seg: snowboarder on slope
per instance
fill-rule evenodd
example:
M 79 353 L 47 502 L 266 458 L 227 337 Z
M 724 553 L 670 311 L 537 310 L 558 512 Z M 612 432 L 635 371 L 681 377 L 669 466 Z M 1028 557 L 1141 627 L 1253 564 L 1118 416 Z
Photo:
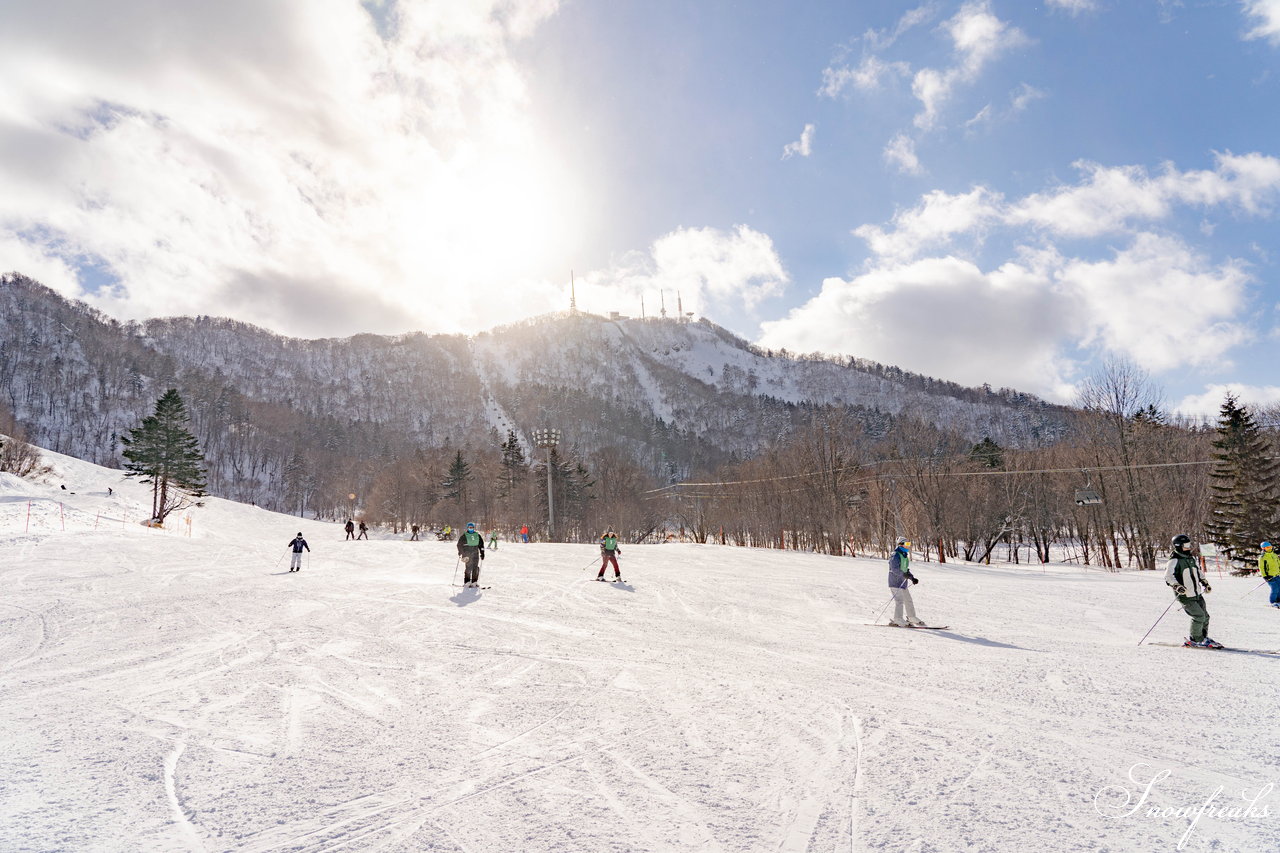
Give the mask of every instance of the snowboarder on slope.
M 346 539 L 351 540 L 355 539 L 355 533 L 354 535 L 355 527 L 354 522 L 349 518 L 344 525 L 344 529 L 346 533 Z
M 602 563 L 596 580 L 603 580 L 608 563 L 612 562 L 616 580 L 621 580 L 617 557 L 621 553 L 618 546 L 616 533 L 611 528 L 602 536 L 600 545 L 602 558 Z
M 1207 633 L 1210 618 L 1205 605 L 1204 594 L 1211 592 L 1211 588 L 1201 574 L 1197 558 L 1192 552 L 1192 540 L 1187 534 L 1177 534 L 1172 540 L 1173 551 L 1166 567 L 1165 581 L 1172 589 L 1177 599 L 1191 619 L 1191 634 L 1183 645 L 1213 648 L 1223 648 L 1220 644 L 1210 638 Z
M 481 533 L 477 532 L 475 523 L 468 523 L 465 530 L 457 540 L 457 548 L 459 556 L 465 560 L 464 581 L 464 586 L 477 587 L 480 568 L 480 563 L 484 558 L 484 539 Z
M 289 543 L 292 553 L 291 559 L 290 572 L 300 571 L 302 566 L 302 553 L 304 549 L 309 552 L 310 549 L 301 532 L 298 532 L 297 536 Z
M 1259 560 L 1259 572 L 1261 576 L 1270 585 L 1270 597 L 1269 602 L 1273 607 L 1280 608 L 1280 557 L 1276 553 L 1271 542 L 1263 541 L 1260 546 L 1263 550 Z
M 924 627 L 925 623 L 918 619 L 908 585 L 919 583 L 918 579 L 909 570 L 911 542 L 904 537 L 899 537 L 896 541 L 896 547 L 889 559 L 888 584 L 892 591 L 895 606 L 894 616 L 889 625 L 897 627 Z

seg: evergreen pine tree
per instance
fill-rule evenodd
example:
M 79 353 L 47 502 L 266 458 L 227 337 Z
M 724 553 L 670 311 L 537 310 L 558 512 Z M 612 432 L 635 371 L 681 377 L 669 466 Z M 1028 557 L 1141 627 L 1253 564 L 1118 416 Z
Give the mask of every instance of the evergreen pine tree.
M 459 450 L 450 466 L 445 479 L 441 484 L 443 492 L 443 498 L 455 502 L 464 517 L 469 513 L 469 494 L 468 483 L 474 479 L 469 465 L 465 460 L 461 451 Z
M 969 455 L 971 459 L 982 467 L 995 469 L 1002 468 L 1004 464 L 1003 454 L 1004 452 L 1000 445 L 988 436 L 971 448 Z
M 528 475 L 529 469 L 522 448 L 514 431 L 508 430 L 507 439 L 501 446 L 502 456 L 498 487 L 498 496 L 504 498 L 515 494 Z
M 126 477 L 145 477 L 141 482 L 153 485 L 152 520 L 159 525 L 172 511 L 189 505 L 190 500 L 204 495 L 205 481 L 204 460 L 197 440 L 188 429 L 189 418 L 182 400 L 176 389 L 169 389 L 157 402 L 154 414 L 143 419 L 141 425 L 132 429 L 121 441 L 125 448 L 122 454 L 125 459 Z
M 1221 407 L 1216 439 L 1213 443 L 1215 464 L 1210 475 L 1210 509 L 1206 532 L 1207 540 L 1224 548 L 1231 559 L 1249 562 L 1257 560 L 1259 542 L 1274 534 L 1280 497 L 1280 464 L 1271 457 L 1268 444 L 1250 411 L 1239 404 L 1235 396 L 1229 393 Z

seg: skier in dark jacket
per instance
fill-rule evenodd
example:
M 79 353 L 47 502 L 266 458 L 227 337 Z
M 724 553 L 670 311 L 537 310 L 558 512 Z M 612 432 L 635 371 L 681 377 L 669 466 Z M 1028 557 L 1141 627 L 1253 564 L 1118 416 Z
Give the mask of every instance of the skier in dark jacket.
M 1187 534 L 1179 534 L 1172 538 L 1173 551 L 1166 567 L 1165 581 L 1172 589 L 1177 599 L 1191 619 L 1191 634 L 1183 645 L 1213 648 L 1222 648 L 1221 644 L 1211 639 L 1207 633 L 1210 618 L 1205 605 L 1204 594 L 1212 591 L 1201 573 L 1196 556 L 1192 552 L 1192 540 Z
M 288 544 L 292 551 L 290 572 L 300 571 L 302 566 L 302 553 L 304 549 L 309 552 L 310 549 L 301 532 L 298 532 L 297 536 Z
M 617 536 L 611 528 L 602 536 L 600 545 L 602 558 L 602 563 L 597 577 L 597 581 L 603 581 L 607 566 L 612 562 L 616 580 L 621 580 L 617 557 L 621 553 L 617 543 Z
M 889 560 L 888 584 L 891 589 L 895 606 L 894 616 L 889 625 L 897 627 L 923 627 L 925 623 L 918 619 L 914 607 L 909 585 L 919 583 L 918 579 L 911 573 L 909 568 L 911 543 L 904 537 L 898 537 L 895 549 Z
M 478 580 L 481 562 L 485 556 L 483 535 L 477 531 L 475 523 L 468 523 L 465 530 L 457 540 L 457 548 L 459 556 L 465 559 L 464 586 L 473 587 L 478 587 Z
M 351 540 L 355 539 L 355 523 L 349 518 L 344 525 L 344 529 L 346 533 L 346 539 Z

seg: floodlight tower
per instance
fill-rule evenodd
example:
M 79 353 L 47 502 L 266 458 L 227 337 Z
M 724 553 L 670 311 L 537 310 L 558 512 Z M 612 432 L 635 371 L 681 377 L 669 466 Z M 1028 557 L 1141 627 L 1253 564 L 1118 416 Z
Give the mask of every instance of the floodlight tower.
M 536 446 L 547 450 L 547 491 L 548 513 L 548 541 L 554 541 L 554 512 L 552 482 L 552 453 L 554 449 L 561 441 L 561 430 L 554 428 L 541 428 L 534 431 L 534 442 Z

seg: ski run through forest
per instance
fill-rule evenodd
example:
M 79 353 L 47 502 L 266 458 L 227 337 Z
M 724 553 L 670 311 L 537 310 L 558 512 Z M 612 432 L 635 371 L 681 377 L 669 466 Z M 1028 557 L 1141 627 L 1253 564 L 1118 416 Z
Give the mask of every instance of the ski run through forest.
M 593 545 L 501 543 L 486 553 L 478 589 L 462 588 L 453 542 L 413 542 L 376 530 L 369 541 L 344 542 L 340 525 L 308 521 L 214 498 L 169 518 L 163 531 L 144 527 L 151 491 L 115 471 L 48 453 L 54 472 L 43 485 L 0 473 L 0 851 L 740 851 L 1263 851 L 1280 849 L 1280 758 L 1273 727 L 1280 696 L 1280 656 L 1179 648 L 1189 621 L 1175 603 L 1141 646 L 1138 641 L 1173 600 L 1160 572 L 1107 572 L 1075 564 L 1021 565 L 912 562 L 916 611 L 936 631 L 889 629 L 885 561 L 714 545 L 622 545 L 622 583 L 594 583 L 600 556 Z M 1255 579 L 1211 574 L 1210 635 L 1232 648 L 1280 650 L 1280 617 Z M 311 545 L 300 572 L 289 573 L 287 545 L 299 530 Z

